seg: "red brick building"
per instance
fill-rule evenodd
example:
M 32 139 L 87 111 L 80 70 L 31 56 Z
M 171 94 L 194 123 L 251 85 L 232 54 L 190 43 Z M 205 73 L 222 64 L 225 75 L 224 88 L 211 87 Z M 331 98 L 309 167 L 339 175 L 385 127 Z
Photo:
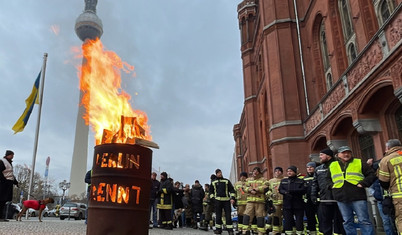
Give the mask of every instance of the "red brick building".
M 345 144 L 351 146 L 355 156 L 365 159 L 370 157 L 381 158 L 385 148 L 385 142 L 392 137 L 402 139 L 402 7 L 402 0 L 330 0 L 326 1 L 310 0 L 244 0 L 238 6 L 238 17 L 240 29 L 244 85 L 244 106 L 239 123 L 234 126 L 233 132 L 236 145 L 235 152 L 236 156 L 237 172 L 245 171 L 250 172 L 256 165 L 262 168 L 266 177 L 271 178 L 274 166 L 281 166 L 285 169 L 290 165 L 295 165 L 305 174 L 305 165 L 310 159 L 318 160 L 319 151 L 329 146 L 333 151 Z

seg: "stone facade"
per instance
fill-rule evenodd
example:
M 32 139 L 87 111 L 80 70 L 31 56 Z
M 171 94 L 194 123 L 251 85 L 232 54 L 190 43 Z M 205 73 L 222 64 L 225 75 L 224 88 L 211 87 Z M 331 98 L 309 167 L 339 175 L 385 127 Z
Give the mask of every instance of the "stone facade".
M 392 137 L 402 139 L 402 47 L 402 0 L 362 0 L 356 1 L 338 0 L 320 1 L 298 0 L 244 0 L 238 6 L 238 16 L 241 35 L 241 48 L 243 65 L 244 93 L 244 106 L 239 123 L 234 126 L 234 132 L 237 172 L 245 171 L 250 172 L 257 166 L 263 170 L 266 177 L 271 178 L 274 167 L 280 166 L 285 169 L 291 165 L 297 166 L 301 173 L 305 173 L 305 164 L 311 160 L 318 161 L 318 152 L 328 146 L 335 151 L 342 145 L 349 145 L 353 150 L 354 155 L 363 159 L 371 157 L 377 159 L 381 158 L 385 148 L 385 142 Z

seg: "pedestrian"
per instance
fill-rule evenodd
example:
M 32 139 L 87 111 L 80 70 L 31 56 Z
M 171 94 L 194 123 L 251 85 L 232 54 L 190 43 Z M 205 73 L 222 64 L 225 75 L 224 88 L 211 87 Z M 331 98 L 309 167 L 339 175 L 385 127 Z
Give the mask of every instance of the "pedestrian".
M 248 176 L 247 172 L 241 172 L 240 174 L 239 181 L 236 182 L 234 186 L 236 194 L 237 216 L 238 214 L 238 231 L 237 235 L 241 234 L 241 233 L 243 229 L 243 218 L 246 207 L 247 201 L 246 181 L 246 180 Z
M 267 235 L 270 230 L 275 235 L 280 234 L 282 231 L 282 225 L 283 217 L 282 213 L 283 207 L 283 195 L 279 193 L 279 189 L 280 183 L 283 178 L 283 168 L 278 166 L 274 168 L 274 178 L 273 178 L 268 181 L 269 187 L 269 191 L 268 189 L 267 195 L 269 198 L 273 203 L 276 211 L 268 216 L 267 226 Z
M 321 150 L 319 156 L 321 165 L 317 166 L 315 170 L 314 177 L 311 188 L 310 198 L 313 203 L 318 204 L 318 208 L 317 215 L 318 213 L 319 230 L 323 235 L 342 234 L 346 234 L 343 227 L 343 219 L 336 202 L 333 197 L 332 192 L 332 180 L 330 176 L 329 167 L 335 160 L 334 154 L 332 150 L 328 148 Z
M 151 183 L 150 202 L 150 221 L 151 219 L 150 228 L 152 223 L 152 227 L 156 228 L 158 227 L 157 212 L 157 195 L 159 190 L 160 184 L 160 182 L 156 179 L 157 175 L 156 172 L 152 172 L 151 175 Z
M 348 146 L 341 146 L 338 150 L 338 160 L 331 163 L 329 168 L 332 181 L 332 192 L 335 200 L 336 200 L 344 221 L 343 225 L 347 235 L 357 234 L 354 222 L 355 214 L 357 217 L 361 233 L 365 235 L 374 235 L 374 229 L 369 217 L 366 190 L 364 189 L 370 187 L 375 180 L 375 175 L 373 169 L 360 159 L 352 157 L 352 149 Z
M 87 206 L 87 210 L 85 212 L 85 224 L 87 224 L 88 218 L 89 201 L 90 196 L 91 192 L 91 181 L 92 173 L 92 169 L 90 170 L 88 170 L 85 176 L 84 181 L 87 185 L 87 200 L 86 202 Z
M 203 212 L 201 217 L 200 230 L 208 231 L 209 222 L 211 218 L 212 211 L 210 210 L 211 206 L 210 207 L 211 201 L 209 195 L 209 190 L 210 186 L 209 184 L 205 184 L 204 187 L 205 195 L 203 199 Z
M 181 187 L 181 183 L 178 181 L 176 181 L 173 189 L 174 197 L 174 211 L 173 224 L 174 228 L 177 228 L 177 222 L 180 228 L 183 227 L 183 223 L 181 213 L 182 215 L 183 209 L 183 204 L 182 200 L 184 191 L 183 190 Z
M 235 199 L 235 193 L 234 188 L 232 184 L 228 179 L 224 178 L 220 169 L 216 169 L 215 174 L 216 178 L 211 184 L 210 190 L 210 194 L 211 200 L 215 201 L 216 225 L 216 230 L 213 232 L 216 234 L 222 234 L 222 224 L 223 226 L 222 217 L 222 210 L 224 210 L 226 221 L 226 228 L 229 234 L 229 235 L 233 235 L 233 228 L 231 216 L 231 204 L 233 204 Z
M 256 218 L 256 222 L 258 235 L 261 235 L 265 233 L 265 213 L 266 215 L 265 208 L 265 194 L 266 190 L 269 186 L 268 187 L 268 182 L 262 175 L 261 169 L 258 167 L 254 167 L 253 171 L 253 175 L 247 179 L 245 188 L 247 193 L 247 202 L 245 210 L 243 217 L 243 227 L 242 234 L 250 233 L 250 225 L 254 218 Z
M 202 187 L 198 180 L 195 180 L 195 184 L 192 187 L 190 194 L 192 206 L 192 210 L 194 218 L 193 228 L 196 229 L 198 228 L 198 222 L 200 222 L 201 215 L 203 210 L 203 199 L 205 195 L 204 189 Z
M 381 159 L 379 168 L 378 177 L 381 185 L 384 189 L 389 191 L 392 198 L 393 206 L 394 204 L 395 222 L 399 234 L 402 234 L 402 147 L 401 142 L 397 139 L 389 139 L 386 144 L 386 152 L 384 158 Z
M 172 218 L 173 195 L 173 185 L 171 181 L 167 178 L 167 173 L 163 171 L 160 175 L 161 179 L 158 194 L 157 208 L 159 209 L 161 228 L 171 230 L 173 229 Z
M 311 162 L 307 163 L 306 168 L 307 174 L 304 178 L 305 184 L 307 188 L 307 192 L 306 192 L 304 201 L 305 203 L 305 214 L 307 218 L 307 229 L 306 229 L 308 234 L 313 235 L 317 234 L 317 230 L 316 225 L 317 224 L 316 219 L 317 211 L 317 207 L 316 203 L 311 200 L 311 195 L 312 183 L 314 178 L 314 174 L 316 166 L 316 162 Z
M 279 187 L 279 191 L 283 196 L 283 209 L 284 225 L 284 229 L 286 234 L 293 234 L 293 224 L 296 228 L 296 234 L 303 234 L 304 228 L 303 222 L 304 210 L 304 202 L 303 197 L 307 189 L 304 180 L 297 177 L 297 166 L 289 166 L 287 169 L 287 174 L 288 178 L 282 179 Z
M 192 227 L 193 223 L 193 216 L 191 206 L 190 188 L 189 184 L 186 184 L 183 191 L 183 199 L 182 199 L 184 210 L 185 223 L 184 226 L 186 226 L 188 228 Z
M 14 157 L 14 152 L 10 150 L 6 150 L 5 156 L 1 159 L 0 164 L 0 173 L 1 171 L 0 178 L 0 222 L 6 222 L 10 221 L 8 219 L 4 217 L 3 213 L 6 202 L 11 201 L 12 201 L 13 195 L 13 185 L 16 185 L 18 188 L 18 182 L 15 177 L 13 171 L 12 161 Z

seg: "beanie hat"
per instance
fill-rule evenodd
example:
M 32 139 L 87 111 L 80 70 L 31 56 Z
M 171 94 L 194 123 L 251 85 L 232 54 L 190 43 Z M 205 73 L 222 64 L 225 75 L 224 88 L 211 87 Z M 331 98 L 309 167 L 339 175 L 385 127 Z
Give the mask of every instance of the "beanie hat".
M 243 176 L 246 177 L 249 175 L 245 172 L 241 172 L 240 175 L 241 178 Z
M 278 170 L 282 172 L 283 174 L 283 168 L 278 166 L 279 167 L 276 167 L 275 166 L 274 171 Z
M 296 173 L 297 173 L 297 167 L 292 165 L 293 166 L 290 166 L 286 169 L 289 169 Z
M 311 167 L 316 168 L 316 162 L 308 162 L 306 165 L 306 167 Z
M 162 172 L 161 175 L 163 175 L 166 179 L 167 177 L 167 173 L 166 172 Z
M 328 148 L 325 149 L 320 151 L 320 153 L 323 153 L 332 157 L 334 157 L 334 154 L 332 150 Z
M 14 152 L 10 150 L 6 150 L 5 156 L 14 155 Z
M 215 174 L 219 174 L 217 173 L 222 171 L 220 169 L 216 169 L 215 172 Z

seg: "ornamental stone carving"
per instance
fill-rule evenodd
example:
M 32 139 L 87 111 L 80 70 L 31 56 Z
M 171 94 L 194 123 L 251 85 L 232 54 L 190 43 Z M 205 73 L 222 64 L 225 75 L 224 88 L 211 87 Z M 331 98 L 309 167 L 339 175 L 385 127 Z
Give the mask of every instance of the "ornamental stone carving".
M 390 49 L 392 49 L 402 38 L 402 14 L 399 14 L 398 18 L 397 18 L 391 23 L 386 31 L 387 31 L 387 35 L 389 43 Z
M 382 60 L 383 56 L 381 46 L 377 39 L 371 46 L 364 54 L 356 64 L 352 70 L 348 73 L 348 81 L 349 89 L 351 90 L 370 72 L 372 68 L 376 65 Z

